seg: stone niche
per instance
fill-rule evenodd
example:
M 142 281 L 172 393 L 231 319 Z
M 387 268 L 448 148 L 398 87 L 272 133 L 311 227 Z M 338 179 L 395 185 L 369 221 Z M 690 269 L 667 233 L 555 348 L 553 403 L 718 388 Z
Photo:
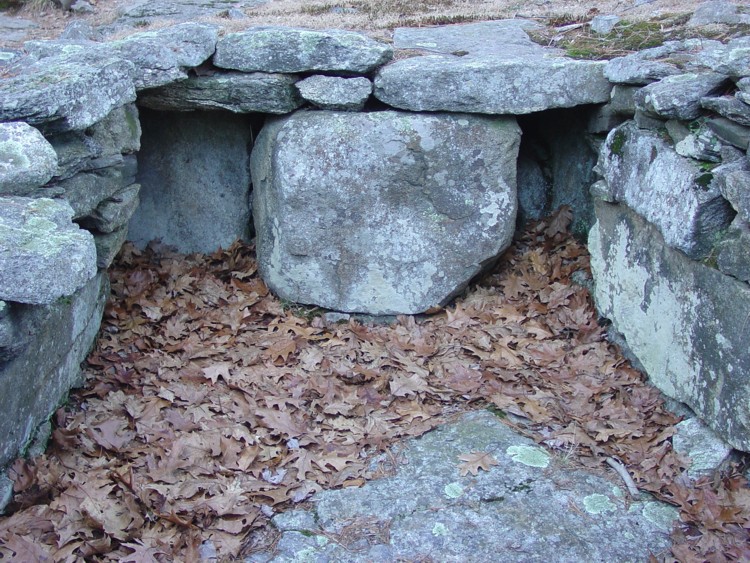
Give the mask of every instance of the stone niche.
M 94 341 L 107 292 L 106 271 L 126 238 L 142 246 L 155 238 L 184 252 L 211 251 L 256 234 L 259 268 L 268 285 L 283 298 L 339 310 L 378 314 L 419 313 L 446 302 L 500 256 L 519 225 L 566 204 L 572 207 L 576 232 L 589 235 L 597 305 L 658 388 L 688 405 L 732 446 L 750 452 L 750 351 L 744 341 L 750 313 L 750 110 L 750 40 L 676 42 L 608 62 L 573 60 L 532 42 L 525 31 L 534 23 L 516 20 L 395 31 L 392 47 L 356 33 L 261 27 L 221 36 L 216 25 L 186 23 L 105 43 L 40 41 L 2 59 L 0 89 L 0 408 L 0 469 L 28 449 L 36 432 L 79 378 L 79 365 Z M 417 55 L 392 58 L 394 49 Z
M 201 112 L 163 112 L 141 109 L 141 119 L 143 130 L 137 179 L 140 186 L 140 204 L 130 220 L 128 238 L 141 248 L 155 238 L 183 252 L 211 252 L 220 247 L 226 248 L 237 239 L 249 240 L 252 226 L 250 199 L 251 190 L 250 167 L 250 154 L 252 147 L 254 119 L 250 116 L 233 114 L 225 111 Z

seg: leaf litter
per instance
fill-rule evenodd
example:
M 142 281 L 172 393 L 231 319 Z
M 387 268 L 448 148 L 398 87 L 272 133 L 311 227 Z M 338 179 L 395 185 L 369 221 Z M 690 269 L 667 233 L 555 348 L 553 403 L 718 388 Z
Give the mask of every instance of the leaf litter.
M 687 463 L 670 446 L 678 417 L 665 409 L 662 398 L 605 338 L 587 289 L 572 282 L 573 273 L 590 269 L 586 248 L 567 233 L 571 210 L 562 207 L 554 216 L 529 226 L 497 265 L 450 306 L 429 316 L 399 316 L 392 325 L 367 325 L 353 319 L 333 326 L 324 322 L 319 310 L 286 305 L 272 295 L 258 275 L 253 246 L 240 242 L 210 255 L 179 255 L 157 244 L 140 251 L 127 244 L 110 273 L 113 293 L 96 347 L 85 364 L 86 382 L 54 416 L 55 427 L 48 451 L 35 459 L 17 459 L 10 471 L 15 493 L 8 516 L 0 517 L 0 559 L 72 561 L 152 561 L 197 560 L 208 549 L 221 560 L 232 560 L 273 546 L 270 516 L 304 502 L 321 489 L 357 486 L 398 466 L 398 440 L 423 434 L 457 413 L 487 407 L 540 444 L 592 469 L 601 469 L 608 457 L 622 462 L 639 489 L 680 508 L 681 522 L 673 529 L 674 548 L 663 560 L 698 561 L 750 560 L 750 491 L 738 465 L 692 482 L 683 474 Z M 497 461 L 484 452 L 466 452 L 456 463 L 462 475 L 490 469 Z

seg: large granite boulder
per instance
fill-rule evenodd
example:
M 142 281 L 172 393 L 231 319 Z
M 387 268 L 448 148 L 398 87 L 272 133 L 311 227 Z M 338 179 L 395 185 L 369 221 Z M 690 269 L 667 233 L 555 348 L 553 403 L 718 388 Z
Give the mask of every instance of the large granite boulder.
M 715 241 L 715 235 L 730 224 L 734 213 L 713 181 L 713 175 L 702 168 L 699 162 L 679 155 L 671 145 L 657 132 L 640 129 L 631 121 L 610 132 L 601 151 L 598 168 L 607 183 L 597 185 L 599 197 L 611 202 L 622 202 L 648 220 L 661 232 L 667 245 L 682 251 L 694 258 L 703 258 Z
M 33 304 L 48 304 L 61 297 L 70 295 L 80 288 L 96 274 L 96 252 L 91 234 L 72 223 L 73 210 L 67 202 L 40 198 L 7 197 L 0 199 L 0 299 L 10 301 Z
M 337 30 L 320 30 L 274 27 L 259 27 L 228 35 L 219 40 L 213 62 L 218 67 L 246 72 L 291 73 L 318 71 L 327 71 L 344 73 L 367 74 L 384 64 L 393 56 L 391 47 L 359 33 Z
M 747 344 L 747 330 L 750 317 L 750 286 L 715 269 L 690 259 L 669 246 L 656 228 L 625 206 L 599 202 L 596 206 L 596 222 L 590 233 L 589 248 L 595 283 L 595 300 L 600 313 L 611 320 L 615 329 L 625 337 L 628 347 L 644 368 L 652 383 L 669 396 L 687 404 L 715 431 L 735 448 L 750 452 L 750 350 Z
M 220 246 L 225 248 L 238 239 L 248 239 L 250 232 L 250 211 L 249 198 L 250 188 L 249 153 L 252 142 L 251 122 L 248 118 L 223 112 L 198 113 L 157 112 L 142 110 L 143 136 L 138 171 L 140 205 L 131 218 L 129 225 L 129 239 L 142 247 L 154 239 L 160 239 L 163 243 L 175 246 L 181 252 L 213 252 Z
M 7 195 L 25 195 L 30 191 L 44 184 L 51 179 L 57 169 L 57 156 L 53 148 L 37 129 L 22 123 L 0 123 L 0 194 Z
M 514 119 L 448 114 L 418 115 L 389 111 L 366 113 L 311 111 L 269 121 L 259 135 L 251 158 L 259 269 L 266 283 L 282 298 L 337 310 L 379 314 L 418 313 L 445 303 L 509 245 L 514 231 L 516 211 L 516 163 L 520 131 Z

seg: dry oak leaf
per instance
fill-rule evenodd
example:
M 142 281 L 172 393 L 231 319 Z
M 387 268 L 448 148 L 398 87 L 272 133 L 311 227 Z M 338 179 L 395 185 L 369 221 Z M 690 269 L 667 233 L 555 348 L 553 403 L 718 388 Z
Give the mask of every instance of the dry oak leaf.
M 492 466 L 499 465 L 499 462 L 490 454 L 486 452 L 475 451 L 467 454 L 461 454 L 457 457 L 463 462 L 459 466 L 460 475 L 465 476 L 469 473 L 475 476 L 478 475 L 479 468 L 488 472 Z

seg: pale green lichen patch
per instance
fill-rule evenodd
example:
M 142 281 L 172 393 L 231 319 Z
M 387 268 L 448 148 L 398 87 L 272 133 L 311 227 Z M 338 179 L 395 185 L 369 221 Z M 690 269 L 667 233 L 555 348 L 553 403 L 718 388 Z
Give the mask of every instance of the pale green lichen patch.
M 550 457 L 543 449 L 536 447 L 523 445 L 521 446 L 511 446 L 506 449 L 506 454 L 510 456 L 513 461 L 532 467 L 545 468 L 549 465 Z
M 643 507 L 642 513 L 645 518 L 652 523 L 667 531 L 671 530 L 675 521 L 679 516 L 679 512 L 676 508 L 660 502 L 646 502 Z
M 593 494 L 585 497 L 583 500 L 585 510 L 591 514 L 599 514 L 616 511 L 617 507 L 607 496 L 600 494 Z
M 295 553 L 294 560 L 296 562 L 303 563 L 315 561 L 317 558 L 317 551 L 314 547 L 309 547 L 299 551 Z
M 432 534 L 437 537 L 445 536 L 448 534 L 448 530 L 446 526 L 443 524 L 438 522 L 433 526 L 432 530 Z
M 327 545 L 329 543 L 329 539 L 327 537 L 318 535 L 316 537 L 315 535 L 315 540 L 318 546 L 322 547 Z
M 454 499 L 458 498 L 463 495 L 464 491 L 463 487 L 459 483 L 450 483 L 444 487 L 444 493 L 446 497 L 450 499 Z

